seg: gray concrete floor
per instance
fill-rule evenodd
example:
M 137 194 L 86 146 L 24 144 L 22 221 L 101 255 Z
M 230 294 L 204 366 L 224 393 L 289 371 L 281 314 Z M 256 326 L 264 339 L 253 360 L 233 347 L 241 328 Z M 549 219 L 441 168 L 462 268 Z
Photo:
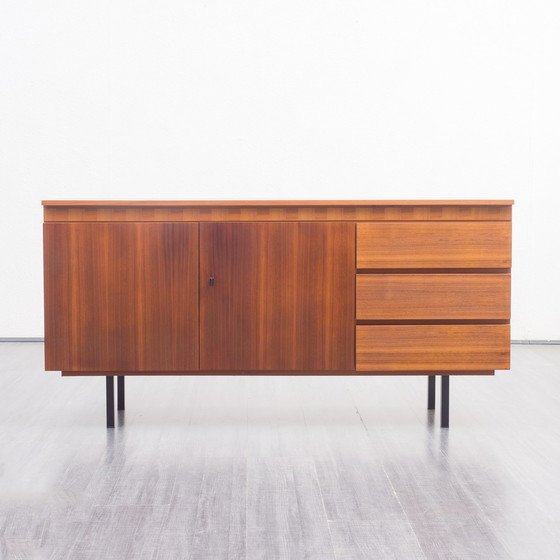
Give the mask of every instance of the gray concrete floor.
M 127 410 L 119 415 L 115 430 L 105 429 L 104 378 L 66 378 L 42 370 L 42 343 L 1 343 L 0 348 L 0 559 L 25 559 L 320 559 L 553 559 L 560 559 L 560 346 L 513 346 L 511 372 L 498 372 L 495 377 L 452 377 L 450 430 L 439 429 L 439 412 L 426 411 L 427 378 L 405 377 L 207 377 L 127 378 Z

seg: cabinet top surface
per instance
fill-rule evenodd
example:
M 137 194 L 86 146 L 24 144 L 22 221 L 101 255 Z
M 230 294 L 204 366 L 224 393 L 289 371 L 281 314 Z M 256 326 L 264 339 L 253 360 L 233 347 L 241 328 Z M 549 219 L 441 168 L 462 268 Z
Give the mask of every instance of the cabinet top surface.
M 393 206 L 499 206 L 510 206 L 514 204 L 514 200 L 225 200 L 215 201 L 201 200 L 181 201 L 161 200 L 157 201 L 141 200 L 129 200 L 125 201 L 119 200 L 110 201 L 94 200 L 43 200 L 42 205 L 48 207 L 62 207 L 66 206 L 77 207 L 88 206 L 92 207 L 129 206 L 139 207 L 143 206 L 172 207 L 231 207 L 247 206 L 260 207 L 280 207 L 305 206 L 314 207 L 331 206 L 344 207 Z

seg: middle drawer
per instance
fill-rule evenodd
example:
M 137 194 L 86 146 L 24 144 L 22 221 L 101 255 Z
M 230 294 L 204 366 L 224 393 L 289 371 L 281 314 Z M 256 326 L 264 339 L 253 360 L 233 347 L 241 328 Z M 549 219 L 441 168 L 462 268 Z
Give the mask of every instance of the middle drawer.
M 510 316 L 510 289 L 511 277 L 510 273 L 488 274 L 454 274 L 441 273 L 437 274 L 358 274 L 356 278 L 356 320 L 453 320 L 458 319 L 479 320 L 508 320 Z

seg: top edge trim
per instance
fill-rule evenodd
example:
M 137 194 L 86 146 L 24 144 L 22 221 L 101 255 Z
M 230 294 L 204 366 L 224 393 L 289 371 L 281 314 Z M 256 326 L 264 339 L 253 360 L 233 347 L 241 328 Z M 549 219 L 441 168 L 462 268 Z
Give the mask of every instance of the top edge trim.
M 376 206 L 510 206 L 514 205 L 514 200 L 230 200 L 210 201 L 206 200 L 184 201 L 161 200 L 157 201 L 141 200 L 130 200 L 126 201 L 120 200 L 111 201 L 79 200 L 43 200 L 42 205 L 46 207 L 85 207 L 125 206 L 132 207 L 168 207 L 172 206 L 181 207 L 248 207 L 343 207 Z

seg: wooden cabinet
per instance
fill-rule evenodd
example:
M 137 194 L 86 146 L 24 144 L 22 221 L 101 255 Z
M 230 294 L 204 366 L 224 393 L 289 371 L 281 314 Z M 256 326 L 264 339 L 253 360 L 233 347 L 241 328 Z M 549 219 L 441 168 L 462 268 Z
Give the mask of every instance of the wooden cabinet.
M 491 374 L 497 369 L 509 369 L 509 344 L 512 201 L 225 201 L 161 202 L 45 201 L 44 248 L 45 284 L 45 369 L 62 371 L 63 375 L 206 374 L 437 374 Z

